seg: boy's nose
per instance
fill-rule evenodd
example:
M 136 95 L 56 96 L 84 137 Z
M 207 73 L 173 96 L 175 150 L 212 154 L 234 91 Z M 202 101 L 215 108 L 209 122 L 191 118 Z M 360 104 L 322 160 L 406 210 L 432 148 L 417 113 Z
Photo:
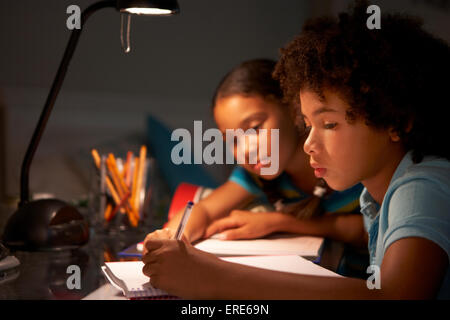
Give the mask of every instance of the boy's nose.
M 305 153 L 307 153 L 309 155 L 315 153 L 315 144 L 313 140 L 313 132 L 314 131 L 310 130 L 304 143 L 303 150 L 304 148 Z

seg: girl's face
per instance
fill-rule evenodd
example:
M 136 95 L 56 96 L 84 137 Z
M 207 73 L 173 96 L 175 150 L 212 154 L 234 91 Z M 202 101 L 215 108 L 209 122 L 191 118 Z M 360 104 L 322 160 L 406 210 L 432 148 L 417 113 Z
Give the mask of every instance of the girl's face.
M 273 165 L 265 159 L 259 159 L 259 149 L 256 164 L 249 163 L 249 143 L 240 144 L 246 156 L 245 164 L 239 164 L 247 170 L 259 175 L 263 178 L 269 180 L 273 179 L 282 173 L 298 147 L 299 141 L 298 142 L 297 130 L 285 106 L 279 104 L 273 100 L 269 99 L 265 99 L 260 96 L 255 95 L 249 96 L 237 95 L 233 95 L 228 97 L 218 99 L 214 108 L 214 117 L 218 127 L 225 139 L 227 129 L 237 130 L 238 129 L 245 131 L 252 128 L 257 132 L 257 136 L 258 146 L 260 140 L 267 139 L 267 154 L 269 159 L 278 159 L 278 170 L 273 174 L 268 174 L 261 175 L 261 168 Z M 279 129 L 279 137 L 278 141 L 271 141 L 271 133 L 270 129 Z M 271 154 L 272 147 L 271 143 L 278 143 L 278 157 Z M 267 134 L 264 138 L 258 129 L 267 129 Z M 237 149 L 239 147 L 235 142 L 233 151 L 236 159 Z
M 350 106 L 334 92 L 329 90 L 324 91 L 324 97 L 323 101 L 315 92 L 308 90 L 301 90 L 300 95 L 301 111 L 307 127 L 310 131 L 304 145 L 304 150 L 310 157 L 310 164 L 315 170 L 315 175 L 324 179 L 332 189 L 343 190 L 361 182 L 367 187 L 367 183 L 375 184 L 380 183 L 380 177 L 392 163 L 393 155 L 398 154 L 399 148 L 398 137 L 389 130 L 379 130 L 366 125 L 364 119 L 357 117 L 350 124 L 346 118 L 346 112 Z

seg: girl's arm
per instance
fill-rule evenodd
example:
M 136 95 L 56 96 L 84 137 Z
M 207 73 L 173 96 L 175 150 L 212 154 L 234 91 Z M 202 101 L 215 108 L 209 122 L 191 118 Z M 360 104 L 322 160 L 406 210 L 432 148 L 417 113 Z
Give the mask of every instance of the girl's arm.
M 204 234 L 210 223 L 229 214 L 234 209 L 242 207 L 251 200 L 253 196 L 241 186 L 231 181 L 228 181 L 213 191 L 209 196 L 195 204 L 193 208 L 188 222 L 185 229 L 184 234 L 190 242 L 200 239 Z M 177 228 L 182 215 L 184 211 L 179 211 L 168 223 L 167 227 L 173 231 Z
M 205 235 L 206 237 L 219 232 L 222 239 L 230 240 L 234 239 L 255 238 L 261 237 L 274 232 L 284 232 L 295 233 L 314 236 L 321 236 L 363 247 L 367 245 L 367 234 L 364 228 L 362 215 L 356 214 L 332 213 L 310 219 L 298 219 L 288 214 L 277 212 L 255 213 L 239 210 L 233 210 L 229 216 L 214 222 L 208 227 Z

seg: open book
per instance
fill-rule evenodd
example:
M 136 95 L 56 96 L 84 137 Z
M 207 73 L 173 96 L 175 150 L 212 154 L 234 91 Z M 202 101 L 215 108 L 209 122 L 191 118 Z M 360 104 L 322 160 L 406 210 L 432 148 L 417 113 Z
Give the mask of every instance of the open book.
M 105 275 L 112 285 L 121 290 L 127 299 L 158 298 L 177 298 L 164 291 L 150 286 L 149 278 L 142 273 L 142 269 L 144 265 L 142 261 L 124 261 L 122 262 L 107 262 L 102 268 Z M 233 263 L 237 263 L 259 268 L 292 273 L 323 276 L 341 277 L 339 275 L 314 263 L 296 255 L 281 255 L 277 256 L 253 256 L 231 257 L 222 257 L 223 260 Z
M 195 248 L 221 256 L 233 256 L 284 255 L 298 255 L 306 258 L 310 260 L 314 260 L 320 256 L 324 241 L 323 237 L 301 236 L 294 234 L 287 234 L 277 233 L 264 238 L 247 240 L 221 240 L 210 238 L 199 242 L 195 244 Z

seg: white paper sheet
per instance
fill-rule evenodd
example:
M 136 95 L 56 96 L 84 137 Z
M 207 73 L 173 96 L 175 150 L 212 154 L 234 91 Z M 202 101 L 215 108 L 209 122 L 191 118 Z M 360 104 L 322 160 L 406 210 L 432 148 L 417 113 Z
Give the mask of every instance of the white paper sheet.
M 197 243 L 195 247 L 201 250 L 221 256 L 262 255 L 296 255 L 315 258 L 319 256 L 324 240 L 322 237 L 300 236 L 291 234 L 276 234 L 266 238 L 246 240 L 229 240 L 207 239 Z

